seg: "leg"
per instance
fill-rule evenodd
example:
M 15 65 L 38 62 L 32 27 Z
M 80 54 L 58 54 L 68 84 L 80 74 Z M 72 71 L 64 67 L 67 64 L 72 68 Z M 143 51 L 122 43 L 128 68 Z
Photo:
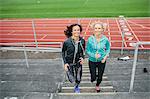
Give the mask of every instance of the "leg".
M 68 71 L 66 71 L 68 79 L 72 84 L 75 80 L 74 77 L 75 79 L 74 74 L 74 70 L 73 66 L 70 65 L 68 68 Z
M 99 62 L 98 65 L 98 77 L 97 81 L 96 86 L 99 86 L 100 82 L 101 83 L 104 71 L 106 63 L 107 62 L 103 63 Z
M 96 79 L 96 66 L 95 62 L 93 62 L 89 61 L 89 66 L 91 77 L 91 82 L 95 81 Z
M 74 91 L 76 93 L 80 93 L 80 90 L 79 85 L 81 80 L 82 74 L 82 65 L 78 64 L 79 65 L 75 66 L 75 76 L 76 80 L 74 81 L 76 81 Z
M 75 73 L 76 83 L 78 85 L 80 83 L 82 75 L 82 65 L 79 65 L 81 66 L 77 66 L 75 69 Z

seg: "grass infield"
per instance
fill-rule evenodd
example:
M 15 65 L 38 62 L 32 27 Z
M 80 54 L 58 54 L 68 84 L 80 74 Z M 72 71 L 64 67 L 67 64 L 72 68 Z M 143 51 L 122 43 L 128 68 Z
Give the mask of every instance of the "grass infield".
M 75 17 L 73 18 L 80 17 L 118 17 L 119 15 L 123 15 L 127 17 L 149 17 L 150 15 L 150 1 L 148 0 L 0 0 L 0 18 L 66 18 Z

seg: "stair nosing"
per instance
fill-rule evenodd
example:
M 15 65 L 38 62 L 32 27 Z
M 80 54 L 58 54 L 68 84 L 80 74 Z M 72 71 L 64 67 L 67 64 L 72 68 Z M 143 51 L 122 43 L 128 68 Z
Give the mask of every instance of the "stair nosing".
M 58 95 L 64 95 L 68 96 L 73 95 L 84 95 L 82 96 L 87 95 L 113 95 L 118 93 L 115 92 L 102 92 L 98 93 L 58 93 Z
M 101 89 L 113 89 L 113 86 L 102 86 Z M 95 87 L 90 87 L 92 86 L 88 87 L 80 87 L 80 89 L 93 89 L 94 88 L 95 90 Z M 66 89 L 70 90 L 68 89 L 74 89 L 74 87 L 62 87 L 62 90 L 68 90 Z

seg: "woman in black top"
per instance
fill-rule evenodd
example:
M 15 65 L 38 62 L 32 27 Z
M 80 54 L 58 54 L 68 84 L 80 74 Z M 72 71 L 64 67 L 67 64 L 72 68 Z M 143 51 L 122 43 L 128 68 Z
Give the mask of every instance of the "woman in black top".
M 84 57 L 85 41 L 81 36 L 80 38 L 80 33 L 82 32 L 82 28 L 81 25 L 77 24 L 73 24 L 69 26 L 68 26 L 66 30 L 64 32 L 67 38 L 68 39 L 64 41 L 62 51 L 62 55 L 64 62 L 64 67 L 65 71 L 69 71 L 73 78 L 74 78 L 75 82 L 75 86 L 74 91 L 77 93 L 81 92 L 80 91 L 79 86 L 80 80 L 81 82 L 82 70 L 82 66 Z M 68 75 L 67 75 L 70 82 L 74 82 L 70 76 Z

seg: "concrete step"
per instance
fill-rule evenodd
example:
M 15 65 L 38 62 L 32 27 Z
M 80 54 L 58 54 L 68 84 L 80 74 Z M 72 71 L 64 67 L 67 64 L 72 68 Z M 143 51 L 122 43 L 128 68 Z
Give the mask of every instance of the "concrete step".
M 110 82 L 112 83 L 112 84 L 115 90 L 119 92 L 125 92 L 129 91 L 130 84 L 130 80 L 115 80 Z M 150 80 L 146 79 L 148 80 L 135 80 L 134 83 L 133 90 L 136 92 L 149 92 L 150 88 L 149 86 Z
M 86 80 L 90 81 L 92 79 L 89 77 L 82 77 L 83 82 L 84 81 L 88 81 Z M 103 80 L 108 80 L 108 77 L 107 76 L 103 76 Z
M 95 87 L 80 87 L 80 92 L 83 93 L 95 93 L 96 92 Z M 62 87 L 62 89 L 61 93 L 74 93 L 74 87 Z M 101 87 L 101 92 L 113 92 L 114 90 L 113 91 L 113 86 L 101 86 L 100 89 Z
M 84 73 L 83 72 L 82 77 L 91 77 L 91 74 L 89 73 Z M 103 77 L 107 77 L 106 74 L 103 74 Z
M 86 96 L 90 95 L 92 96 L 99 95 L 112 95 L 117 93 L 115 92 L 102 92 L 98 93 L 58 93 L 59 96 L 85 96 L 88 95 Z
M 60 74 L 60 71 L 58 71 L 58 69 L 61 70 L 61 72 L 63 72 L 61 67 L 60 69 L 60 65 L 56 65 L 58 66 L 53 66 L 46 68 L 42 67 L 38 68 L 28 68 L 30 69 L 24 68 L 16 68 L 18 69 L 14 68 L 2 68 L 1 71 L 2 74 L 8 74 L 6 75 L 17 74 L 26 74 L 35 75 L 50 74 Z
M 90 71 L 89 67 L 82 67 L 82 71 Z M 96 70 L 98 70 L 97 68 Z
M 133 65 L 133 60 L 123 61 L 119 61 L 116 59 L 107 59 L 106 65 L 107 64 L 108 65 L 112 65 L 110 66 L 114 67 L 114 65 L 118 65 L 123 66 L 130 67 L 130 65 Z M 140 59 L 137 61 L 137 65 L 148 64 L 150 64 L 148 60 Z M 88 61 L 85 60 L 83 66 L 88 66 Z
M 59 74 L 54 75 L 48 74 L 40 74 L 42 75 L 38 74 L 39 75 L 33 74 L 34 75 L 28 74 L 1 74 L 0 78 L 1 78 L 2 81 L 32 81 L 30 80 L 35 81 L 42 81 L 40 80 L 45 81 L 49 81 L 55 77 L 51 77 L 54 76 L 58 75 Z M 82 79 L 88 79 L 89 81 L 90 77 L 90 74 L 89 73 L 85 74 L 85 72 L 82 76 Z M 103 78 L 106 79 L 107 79 L 107 76 L 104 75 Z
M 96 85 L 96 81 L 92 83 L 89 81 L 81 81 L 80 86 L 81 87 L 87 87 L 85 86 L 90 87 L 94 87 Z M 112 84 L 112 82 L 108 81 L 102 81 L 100 85 L 101 86 L 111 86 Z M 66 83 L 63 83 L 62 87 L 73 87 L 74 85 L 75 84 L 68 82 L 64 82 Z
M 7 74 L 2 74 L 0 78 L 2 82 L 3 81 L 51 81 L 54 77 L 51 76 L 61 76 L 59 75 L 55 74 L 57 75 L 52 74 L 48 74 L 36 75 L 32 74 L 34 75 L 26 74 L 18 74 L 20 75 L 13 74 L 5 75 Z
M 82 73 L 85 74 L 83 73 L 87 74 L 90 74 L 90 71 L 88 70 L 83 70 Z
M 89 77 L 82 77 L 81 80 L 84 81 L 91 81 L 91 78 Z M 103 78 L 103 81 L 108 81 L 108 79 L 105 75 Z M 68 81 L 68 78 L 65 80 Z
M 52 91 L 56 90 L 56 85 L 57 86 L 55 82 L 47 81 L 1 81 L 1 91 L 4 92 L 54 92 Z M 52 89 L 48 86 L 52 86 L 55 87 L 55 90 L 53 87 Z
M 119 68 L 119 69 L 132 69 L 133 68 L 133 64 L 125 64 L 123 65 L 123 64 L 119 64 L 118 66 L 114 66 L 115 64 L 112 65 L 112 64 L 106 64 L 106 68 L 110 67 L 109 68 L 111 70 L 111 69 L 118 69 Z M 148 63 L 143 65 L 143 64 L 137 64 L 137 66 L 136 66 L 137 69 L 140 69 L 145 67 L 145 68 L 149 68 L 150 63 L 149 64 Z M 83 67 L 82 67 L 83 69 L 89 69 L 89 66 L 88 65 L 83 65 Z M 142 66 L 141 66 L 142 65 Z
M 51 99 L 48 97 L 50 97 L 50 93 L 48 92 L 21 92 L 17 91 L 19 92 L 2 92 L 1 95 L 2 93 L 2 98 L 0 96 L 0 99 Z
M 129 75 L 109 75 L 107 76 L 109 80 L 113 81 L 122 80 L 127 80 L 127 81 L 131 80 L 131 75 L 127 74 Z M 149 80 L 150 79 L 150 75 L 148 74 L 138 74 L 140 75 L 135 75 L 135 78 L 133 79 L 138 80 L 140 81 L 141 80 Z
M 148 92 L 146 93 L 142 92 L 136 93 L 122 92 L 101 92 L 99 93 L 89 93 L 91 94 L 87 93 L 58 93 L 58 95 L 54 95 L 54 99 L 149 99 L 150 93 Z
M 111 74 L 115 75 L 114 74 L 116 75 L 127 74 L 131 75 L 132 71 L 132 69 L 127 69 L 129 68 L 123 69 L 117 68 L 119 69 L 107 69 L 106 68 L 105 73 L 107 73 L 107 75 L 113 75 Z M 143 74 L 143 69 L 141 68 L 137 68 L 135 73 L 136 75 Z M 84 71 L 87 72 L 89 71 Z

